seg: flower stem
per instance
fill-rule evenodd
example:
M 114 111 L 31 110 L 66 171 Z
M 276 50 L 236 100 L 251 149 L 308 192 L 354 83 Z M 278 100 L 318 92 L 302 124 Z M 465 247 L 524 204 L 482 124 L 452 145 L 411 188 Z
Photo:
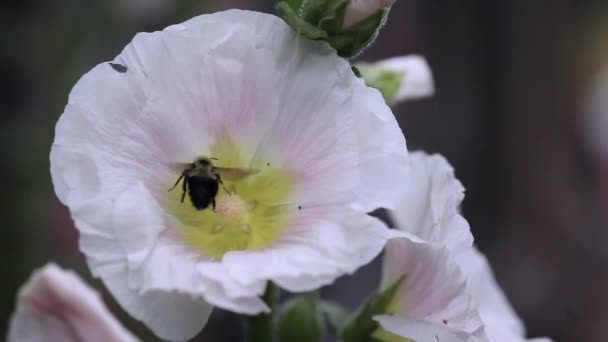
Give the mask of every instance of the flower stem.
M 248 342 L 270 342 L 275 340 L 275 332 L 274 317 L 279 290 L 272 282 L 268 282 L 263 298 L 268 307 L 270 308 L 271 312 L 267 314 L 260 314 L 250 317 L 248 321 Z

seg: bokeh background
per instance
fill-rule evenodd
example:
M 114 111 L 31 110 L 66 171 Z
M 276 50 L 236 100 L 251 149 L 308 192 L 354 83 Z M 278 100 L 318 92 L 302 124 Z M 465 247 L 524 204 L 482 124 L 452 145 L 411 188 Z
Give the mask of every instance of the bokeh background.
M 376 43 L 358 59 L 370 61 L 397 55 L 415 53 L 425 55 L 433 69 L 437 92 L 435 97 L 398 106 L 395 111 L 411 148 L 444 154 L 455 167 L 457 175 L 468 191 L 462 212 L 471 224 L 479 248 L 488 255 L 500 283 L 533 336 L 549 336 L 560 342 L 581 341 L 608 342 L 608 271 L 608 159 L 593 142 L 601 141 L 603 130 L 594 120 L 608 114 L 608 108 L 590 117 L 588 99 L 593 83 L 608 64 L 608 3 L 588 0 L 510 1 L 469 0 L 455 1 L 397 0 L 386 26 Z M 4 336 L 17 289 L 26 280 L 32 270 L 50 260 L 77 271 L 101 290 L 101 284 L 91 279 L 77 246 L 77 235 L 67 211 L 56 199 L 50 179 L 48 157 L 55 124 L 66 102 L 69 91 L 81 75 L 100 62 L 113 59 L 137 32 L 158 30 L 196 15 L 235 7 L 274 13 L 274 0 L 54 0 L 3 0 L 0 4 L 0 197 L 0 259 L 2 263 L 0 301 L 0 336 Z M 377 284 L 379 271 L 377 262 L 323 290 L 324 296 L 334 298 L 353 309 Z M 198 341 L 239 341 L 242 337 L 243 321 L 235 315 L 217 310 Z M 127 326 L 148 341 L 155 340 L 146 329 L 126 316 L 104 291 L 104 298 Z M 596 129 L 596 139 L 590 139 L 589 127 Z

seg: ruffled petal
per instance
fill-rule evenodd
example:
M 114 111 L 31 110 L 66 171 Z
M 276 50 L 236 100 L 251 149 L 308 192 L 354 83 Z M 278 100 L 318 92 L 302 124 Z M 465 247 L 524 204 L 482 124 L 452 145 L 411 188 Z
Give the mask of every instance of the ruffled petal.
M 440 155 L 429 155 L 422 152 L 415 152 L 410 154 L 410 173 L 407 180 L 402 188 L 401 195 L 398 208 L 390 213 L 398 228 L 417 236 L 423 240 L 443 245 L 456 254 L 471 248 L 473 239 L 468 222 L 459 214 L 459 207 L 464 197 L 464 188 L 454 175 L 454 171 L 450 164 Z
M 368 263 L 381 252 L 387 240 L 398 233 L 391 231 L 380 221 L 372 217 L 364 215 L 349 216 L 339 225 L 328 222 L 307 222 L 299 226 L 291 227 L 289 232 L 276 244 L 272 247 L 261 251 L 251 251 L 231 252 L 225 255 L 223 262 L 228 269 L 233 279 L 245 286 L 249 286 L 265 279 L 271 280 L 287 290 L 294 292 L 309 291 L 331 283 L 337 278 L 345 274 L 350 274 L 363 265 Z

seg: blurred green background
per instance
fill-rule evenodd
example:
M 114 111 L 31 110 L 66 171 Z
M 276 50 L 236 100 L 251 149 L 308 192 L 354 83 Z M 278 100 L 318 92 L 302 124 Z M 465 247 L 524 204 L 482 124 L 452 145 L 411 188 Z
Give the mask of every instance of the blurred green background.
M 463 212 L 470 222 L 480 249 L 488 255 L 501 285 L 533 335 L 547 335 L 559 341 L 608 341 L 604 323 L 608 318 L 608 247 L 608 191 L 598 185 L 608 183 L 608 161 L 587 149 L 582 122 L 587 83 L 608 64 L 608 7 L 605 1 L 489 1 L 485 0 L 453 1 L 397 0 L 386 26 L 376 43 L 359 60 L 371 61 L 401 54 L 419 53 L 427 57 L 435 75 L 437 93 L 434 98 L 401 105 L 394 109 L 411 148 L 442 153 L 452 162 L 467 191 Z M 48 158 L 55 123 L 64 108 L 70 90 L 80 76 L 99 63 L 113 59 L 137 32 L 158 30 L 201 13 L 208 13 L 232 7 L 274 13 L 274 1 L 250 0 L 107 0 L 103 1 L 55 0 L 4 0 L 0 5 L 0 147 L 3 185 L 0 200 L 2 231 L 0 257 L 4 262 L 0 303 L 0 335 L 5 335 L 16 292 L 32 270 L 51 260 L 76 270 L 100 289 L 100 283 L 91 279 L 77 246 L 77 235 L 67 211 L 56 199 L 50 180 Z M 354 308 L 378 282 L 378 261 L 323 291 L 325 295 Z M 234 315 L 217 310 L 198 341 L 239 341 L 242 337 L 243 321 Z M 124 323 L 147 341 L 154 339 L 143 327 L 126 316 L 105 292 L 103 296 Z

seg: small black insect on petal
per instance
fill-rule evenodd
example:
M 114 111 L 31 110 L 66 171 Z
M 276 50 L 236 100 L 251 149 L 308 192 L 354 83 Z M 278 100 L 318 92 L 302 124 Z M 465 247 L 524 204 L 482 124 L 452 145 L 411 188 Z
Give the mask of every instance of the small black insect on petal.
M 111 63 L 110 61 L 110 66 L 116 71 L 120 73 L 126 73 L 128 69 L 127 67 L 121 64 L 115 63 Z
M 302 206 L 298 206 L 298 210 L 301 210 L 302 208 Z
M 267 163 L 267 166 L 270 166 L 270 163 Z
M 443 323 L 447 325 L 447 320 L 443 319 L 445 320 L 442 320 Z

